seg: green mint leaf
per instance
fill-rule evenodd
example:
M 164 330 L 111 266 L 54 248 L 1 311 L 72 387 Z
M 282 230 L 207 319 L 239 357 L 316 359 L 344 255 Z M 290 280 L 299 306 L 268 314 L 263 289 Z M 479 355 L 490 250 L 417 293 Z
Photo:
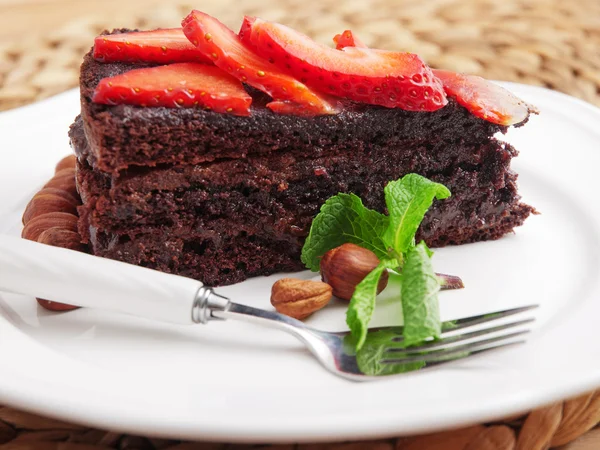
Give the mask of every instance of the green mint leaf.
M 396 259 L 383 259 L 377 267 L 366 276 L 356 287 L 348 308 L 346 317 L 346 321 L 356 342 L 356 351 L 360 350 L 366 339 L 369 324 L 374 310 L 377 293 L 377 289 L 380 278 L 384 270 L 398 267 L 399 263 Z
M 423 240 L 418 245 L 409 249 L 406 255 L 401 276 L 401 297 L 404 321 L 404 340 L 406 345 L 413 345 L 431 337 L 438 338 L 441 333 L 441 324 L 437 294 L 440 289 L 440 283 L 433 269 L 428 248 Z
M 417 361 L 409 363 L 382 363 L 387 359 L 393 358 L 393 354 L 385 352 L 391 348 L 405 348 L 405 342 L 396 342 L 392 339 L 402 335 L 402 327 L 396 328 L 389 328 L 367 333 L 366 339 L 363 346 L 356 354 L 356 358 L 358 367 L 362 373 L 372 376 L 398 374 L 421 369 L 427 365 L 422 361 Z
M 435 198 L 444 199 L 450 196 L 450 192 L 443 184 L 436 183 L 416 174 L 409 174 L 398 180 L 388 183 L 384 189 L 386 204 L 389 212 L 390 224 L 383 236 L 386 247 L 391 247 L 399 254 L 405 253 L 414 243 L 415 234 L 427 211 Z
M 344 349 L 349 349 L 346 354 L 355 356 L 358 367 L 363 374 L 376 376 L 403 373 L 423 369 L 429 364 L 422 360 L 416 360 L 410 363 L 394 362 L 390 362 L 394 357 L 393 353 L 388 352 L 390 348 L 402 349 L 408 347 L 404 341 L 397 342 L 392 339 L 402 334 L 402 327 L 395 327 L 369 332 L 362 348 L 357 352 L 353 351 L 354 341 L 351 335 L 347 336 L 344 340 Z M 437 361 L 448 361 L 461 359 L 472 353 L 468 351 L 464 351 L 451 355 L 453 356 L 440 357 Z M 412 351 L 411 355 L 416 356 L 421 355 L 424 357 L 431 354 L 426 351 Z
M 319 271 L 320 259 L 324 253 L 345 243 L 349 242 L 371 250 L 380 258 L 387 256 L 387 248 L 381 237 L 387 228 L 389 221 L 388 217 L 364 206 L 360 197 L 353 194 L 340 194 L 329 198 L 321 208 L 319 213 L 312 222 L 311 229 L 303 247 L 301 257 L 302 261 L 311 271 Z

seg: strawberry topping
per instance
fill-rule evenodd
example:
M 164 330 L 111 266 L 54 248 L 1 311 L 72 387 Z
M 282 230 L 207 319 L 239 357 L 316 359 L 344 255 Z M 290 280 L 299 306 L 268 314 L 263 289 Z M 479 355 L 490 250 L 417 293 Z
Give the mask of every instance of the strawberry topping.
M 250 35 L 255 18 L 250 16 L 244 16 L 242 24 L 238 33 L 238 37 L 247 45 L 251 46 L 250 40 L 248 39 Z
M 107 104 L 130 104 L 144 106 L 191 107 L 197 106 L 238 115 L 248 115 L 252 99 L 238 80 L 242 81 L 270 95 L 274 100 L 266 105 L 276 113 L 311 116 L 339 112 L 339 103 L 334 97 L 344 98 L 365 103 L 414 111 L 434 111 L 444 106 L 449 95 L 476 116 L 494 123 L 506 126 L 522 123 L 534 109 L 503 88 L 480 77 L 441 70 L 431 70 L 416 54 L 370 49 L 349 29 L 333 38 L 337 50 L 318 44 L 299 32 L 280 24 L 246 16 L 238 35 L 214 18 L 199 11 L 193 11 L 182 22 L 183 28 L 164 29 L 97 36 L 92 55 L 101 62 L 141 62 L 170 65 L 148 68 L 135 69 L 117 76 L 101 80 L 94 93 L 93 101 Z
M 103 62 L 144 62 L 162 64 L 166 64 L 178 62 L 211 62 L 190 43 L 180 28 L 174 29 L 160 29 L 152 31 L 138 32 L 131 32 L 98 36 L 95 40 L 93 55 L 96 60 Z
M 184 32 L 190 41 L 204 54 L 210 57 L 214 64 L 238 79 L 270 95 L 276 101 L 296 104 L 293 108 L 295 115 L 311 115 L 332 114 L 337 112 L 334 106 L 323 97 L 310 90 L 302 83 L 281 71 L 264 59 L 257 55 L 240 40 L 237 34 L 213 17 L 198 11 L 193 11 L 182 23 Z M 272 109 L 274 105 L 270 103 L 266 106 Z M 275 106 L 282 113 L 285 109 Z
M 419 57 L 415 54 L 349 47 L 341 51 L 316 43 L 306 36 L 283 25 L 256 18 L 250 25 L 250 32 L 244 31 L 243 40 L 252 44 L 258 54 L 272 62 L 279 68 L 288 72 L 308 86 L 335 96 L 366 103 L 417 111 L 434 111 L 444 106 L 447 102 L 441 83 Z
M 530 107 L 524 102 L 505 89 L 478 76 L 468 75 L 442 70 L 434 70 L 434 75 L 441 80 L 448 96 L 452 97 L 474 115 L 491 122 L 506 126 L 517 124 L 526 120 L 530 112 Z
M 336 50 L 342 50 L 347 47 L 368 48 L 359 38 L 355 36 L 351 30 L 345 30 L 342 34 L 338 34 L 334 36 L 333 40 L 336 46 Z
M 505 89 L 478 76 L 468 75 L 442 70 L 433 69 L 433 73 L 442 83 L 447 95 L 454 98 L 474 115 L 490 122 L 506 126 L 517 124 L 525 120 L 529 115 L 531 107 Z M 338 50 L 348 47 L 366 47 L 349 29 L 335 36 L 334 41 Z
M 141 106 L 192 107 L 200 106 L 217 112 L 245 116 L 250 114 L 249 109 L 252 99 L 239 81 L 216 67 L 204 64 L 194 63 L 178 63 L 174 64 L 147 68 L 134 69 L 116 76 L 102 79 L 96 88 L 93 97 L 94 102 L 112 105 L 119 104 L 128 104 Z

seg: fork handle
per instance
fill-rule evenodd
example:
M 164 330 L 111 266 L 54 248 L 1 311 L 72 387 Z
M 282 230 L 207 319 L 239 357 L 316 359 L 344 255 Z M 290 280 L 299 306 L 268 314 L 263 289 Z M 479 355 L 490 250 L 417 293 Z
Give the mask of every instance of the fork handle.
M 197 280 L 159 272 L 154 270 L 61 248 L 54 247 L 6 235 L 0 235 L 0 290 L 43 298 L 79 306 L 109 310 L 162 321 L 181 324 L 205 323 L 212 317 L 211 310 L 226 310 L 230 303 L 228 299 L 217 294 Z

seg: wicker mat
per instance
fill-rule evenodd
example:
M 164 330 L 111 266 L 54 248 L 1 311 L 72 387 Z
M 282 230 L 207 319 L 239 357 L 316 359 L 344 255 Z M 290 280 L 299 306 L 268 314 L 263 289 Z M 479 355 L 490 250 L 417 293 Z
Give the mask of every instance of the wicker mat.
M 332 36 L 348 28 L 355 30 L 367 45 L 381 48 L 411 51 L 419 54 L 432 66 L 481 75 L 491 79 L 513 81 L 550 87 L 600 105 L 600 0 L 376 0 L 206 0 L 194 5 L 216 16 L 235 29 L 239 24 L 242 14 L 258 15 L 296 27 L 324 43 L 331 43 Z M 0 44 L 0 110 L 22 105 L 57 93 L 77 85 L 77 70 L 84 52 L 88 50 L 97 34 L 105 28 L 126 27 L 132 28 L 175 27 L 195 3 L 189 2 L 139 9 L 144 13 L 129 17 L 125 14 L 116 14 L 110 8 L 102 15 L 96 14 L 70 21 L 42 36 L 31 35 L 25 39 Z
M 105 28 L 128 27 L 148 28 L 178 26 L 181 18 L 195 6 L 218 17 L 232 27 L 238 27 L 242 14 L 258 15 L 296 27 L 322 42 L 329 43 L 333 35 L 351 27 L 368 46 L 410 51 L 420 54 L 433 66 L 476 74 L 493 79 L 513 81 L 549 87 L 600 105 L 600 0 L 386 0 L 214 0 L 195 4 L 174 2 L 154 8 L 143 8 L 141 13 L 115 15 L 114 11 L 68 21 L 44 35 L 31 34 L 18 42 L 0 42 L 0 110 L 16 107 L 50 96 L 77 85 L 78 69 L 82 56 L 90 47 L 94 37 Z M 550 448 L 577 450 L 600 450 L 600 428 L 595 428 L 600 421 L 600 391 L 536 410 L 523 417 L 509 419 L 499 423 L 479 425 L 449 432 L 381 441 L 299 446 L 268 446 L 269 450 L 298 448 L 304 450 L 373 449 L 380 450 L 540 450 Z M 36 416 L 6 407 L 0 407 L 0 449 L 41 449 L 84 450 L 116 448 L 123 449 L 232 449 L 253 447 L 225 444 L 187 443 L 100 431 Z

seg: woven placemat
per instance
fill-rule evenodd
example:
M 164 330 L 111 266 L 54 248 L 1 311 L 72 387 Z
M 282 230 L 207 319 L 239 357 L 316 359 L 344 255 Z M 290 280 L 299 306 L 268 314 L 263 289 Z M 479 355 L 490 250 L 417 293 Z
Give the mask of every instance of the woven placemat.
M 0 450 L 24 450 L 28 449 L 55 450 L 101 450 L 105 449 L 140 450 L 239 450 L 248 449 L 281 450 L 484 450 L 543 450 L 551 448 L 566 450 L 598 450 L 600 446 L 600 428 L 592 429 L 600 420 L 600 392 L 583 395 L 571 400 L 555 404 L 533 411 L 526 416 L 491 424 L 477 425 L 433 434 L 373 441 L 319 444 L 285 445 L 252 445 L 186 442 L 101 431 L 34 415 L 7 407 L 0 407 Z
M 333 35 L 347 28 L 353 29 L 368 46 L 419 53 L 432 66 L 481 75 L 490 79 L 505 80 L 550 87 L 600 105 L 600 0 L 384 0 L 214 0 L 196 4 L 176 1 L 150 8 L 140 8 L 141 13 L 134 15 L 127 13 L 119 14 L 110 8 L 103 13 L 68 21 L 45 35 L 35 35 L 35 29 L 28 28 L 28 38 L 0 44 L 0 111 L 47 97 L 77 85 L 78 69 L 83 54 L 89 49 L 95 36 L 103 29 L 116 27 L 145 28 L 178 26 L 181 20 L 194 6 L 216 16 L 236 30 L 243 14 L 257 15 L 298 28 L 321 42 L 330 44 Z
M 30 34 L 27 39 L 0 44 L 0 111 L 22 105 L 56 94 L 77 85 L 78 69 L 82 56 L 90 47 L 94 37 L 103 29 L 123 27 L 149 28 L 178 26 L 182 17 L 195 6 L 218 17 L 231 27 L 237 28 L 243 14 L 257 15 L 296 27 L 324 43 L 330 43 L 333 35 L 350 27 L 369 46 L 417 52 L 433 66 L 481 75 L 485 77 L 550 87 L 600 105 L 600 0 L 561 1 L 557 0 L 388 0 L 382 1 L 346 0 L 219 0 L 195 5 L 179 1 L 153 8 L 146 8 L 137 14 L 117 14 L 113 11 L 68 21 L 50 33 L 42 35 Z M 0 449 L 58 449 L 62 450 L 139 449 L 215 450 L 253 448 L 315 450 L 540 450 L 551 448 L 574 450 L 600 450 L 600 411 L 600 391 L 533 411 L 525 416 L 436 434 L 377 441 L 314 445 L 254 446 L 182 442 L 122 434 L 92 429 L 37 416 L 7 407 L 0 407 Z

